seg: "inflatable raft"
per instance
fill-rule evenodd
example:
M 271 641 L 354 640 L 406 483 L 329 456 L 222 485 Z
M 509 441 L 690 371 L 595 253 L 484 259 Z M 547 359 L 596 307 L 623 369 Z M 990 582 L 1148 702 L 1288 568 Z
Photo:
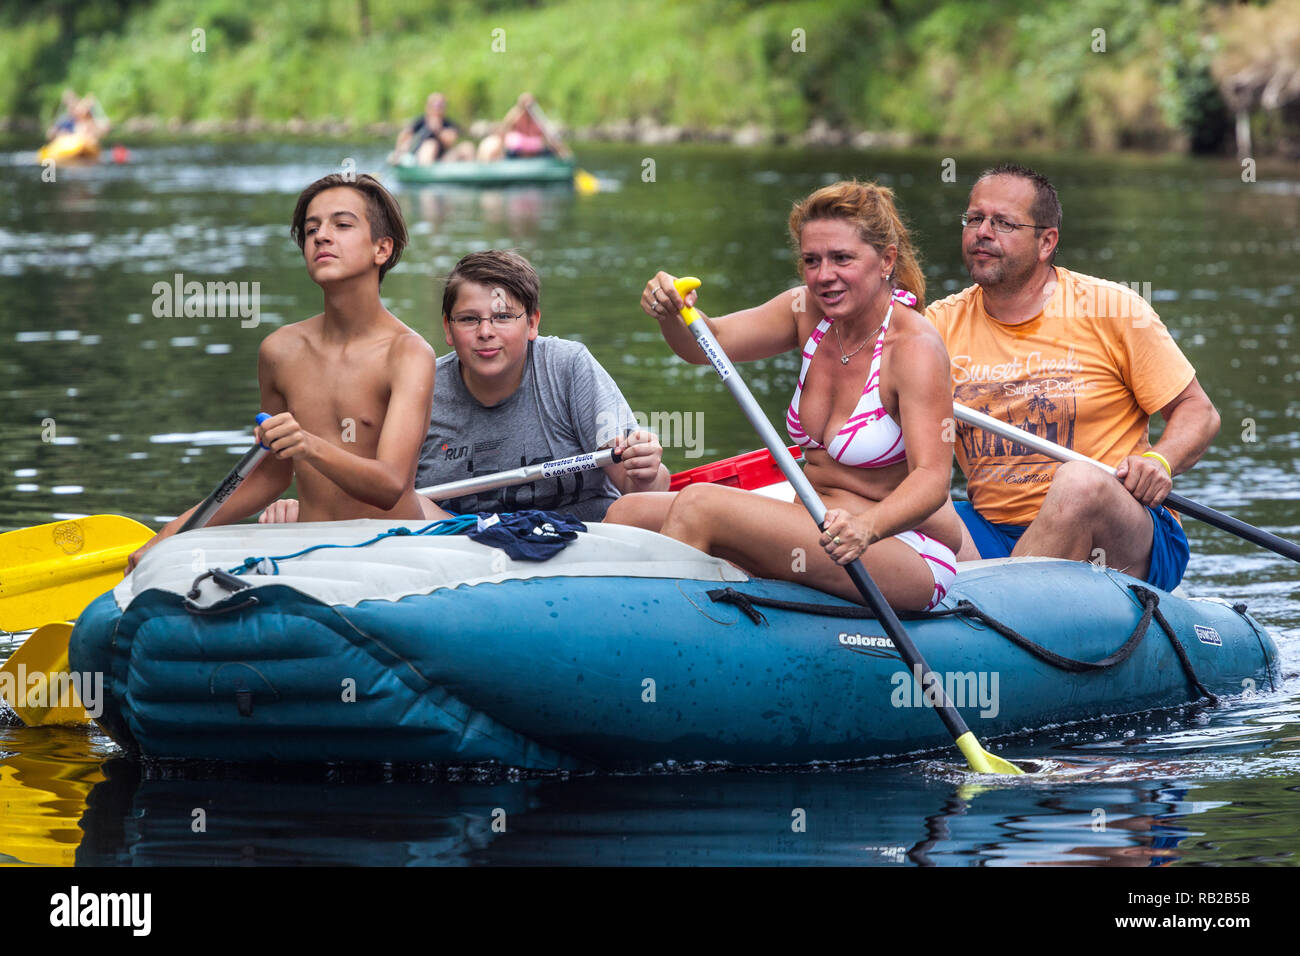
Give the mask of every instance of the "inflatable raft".
M 543 562 L 517 561 L 465 537 L 395 532 L 387 521 L 225 527 L 194 531 L 159 544 L 128 579 L 85 610 L 70 639 L 72 668 L 106 675 L 102 726 L 123 746 L 152 757 L 248 761 L 405 761 L 462 764 L 489 761 L 532 769 L 641 768 L 661 761 L 725 761 L 746 765 L 832 761 L 909 753 L 951 744 L 922 689 L 865 609 L 797 584 L 757 579 L 676 541 L 634 528 L 593 524 L 561 553 Z M 965 563 L 941 610 L 905 620 L 908 631 L 981 741 L 1056 724 L 1179 706 L 1205 697 L 1271 689 L 1278 675 L 1276 647 L 1243 606 L 1176 596 L 1087 564 L 1042 558 Z
M 548 184 L 574 184 L 575 164 L 574 159 L 551 156 L 505 159 L 493 162 L 438 162 L 430 164 L 417 164 L 410 155 L 403 157 L 401 162 L 392 166 L 399 182 L 411 184 L 451 184 L 475 186 L 494 186 Z

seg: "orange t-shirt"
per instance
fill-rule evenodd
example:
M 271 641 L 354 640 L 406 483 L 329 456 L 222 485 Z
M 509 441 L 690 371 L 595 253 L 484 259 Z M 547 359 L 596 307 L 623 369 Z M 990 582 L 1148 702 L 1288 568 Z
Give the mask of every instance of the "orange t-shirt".
M 1147 302 L 1129 287 L 1056 268 L 1058 287 L 1040 315 L 1015 327 L 1002 324 L 985 312 L 983 294 L 978 284 L 928 306 L 926 315 L 939 331 L 949 352 L 955 401 L 1113 466 L 1150 446 L 1148 431 L 1150 415 L 1164 407 L 1190 384 L 1196 373 Z M 982 516 L 995 523 L 1027 525 L 1036 517 L 1057 467 L 1057 462 L 978 428 L 960 422 L 955 454 L 967 480 L 969 499 Z

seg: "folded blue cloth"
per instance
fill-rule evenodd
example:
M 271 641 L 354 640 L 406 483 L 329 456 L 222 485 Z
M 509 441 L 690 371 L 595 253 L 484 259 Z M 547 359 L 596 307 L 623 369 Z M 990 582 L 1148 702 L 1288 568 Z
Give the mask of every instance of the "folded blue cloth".
M 569 515 L 539 510 L 525 510 L 506 514 L 483 513 L 479 515 L 476 529 L 467 533 L 470 539 L 487 546 L 499 548 L 513 559 L 539 561 L 546 560 L 564 548 L 577 537 L 577 532 L 587 530 L 585 524 Z

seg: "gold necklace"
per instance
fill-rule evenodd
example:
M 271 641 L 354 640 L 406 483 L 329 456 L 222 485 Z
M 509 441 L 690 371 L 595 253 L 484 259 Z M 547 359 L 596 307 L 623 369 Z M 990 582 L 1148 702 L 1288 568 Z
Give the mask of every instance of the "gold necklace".
M 847 365 L 852 357 L 862 350 L 865 346 L 874 336 L 878 334 L 879 330 L 888 320 L 892 311 L 892 298 L 888 309 L 884 318 L 878 327 L 867 334 L 864 340 L 853 352 L 845 353 L 843 344 L 839 333 L 838 326 L 831 325 L 836 335 L 838 344 L 842 353 L 841 358 L 842 365 Z

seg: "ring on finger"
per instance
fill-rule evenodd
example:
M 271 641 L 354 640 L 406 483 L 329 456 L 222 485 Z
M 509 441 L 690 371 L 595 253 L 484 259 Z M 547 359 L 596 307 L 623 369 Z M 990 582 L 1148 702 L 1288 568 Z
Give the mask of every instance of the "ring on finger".
M 837 534 L 837 536 L 833 537 L 832 542 L 833 544 L 838 545 L 842 542 L 840 538 Z

